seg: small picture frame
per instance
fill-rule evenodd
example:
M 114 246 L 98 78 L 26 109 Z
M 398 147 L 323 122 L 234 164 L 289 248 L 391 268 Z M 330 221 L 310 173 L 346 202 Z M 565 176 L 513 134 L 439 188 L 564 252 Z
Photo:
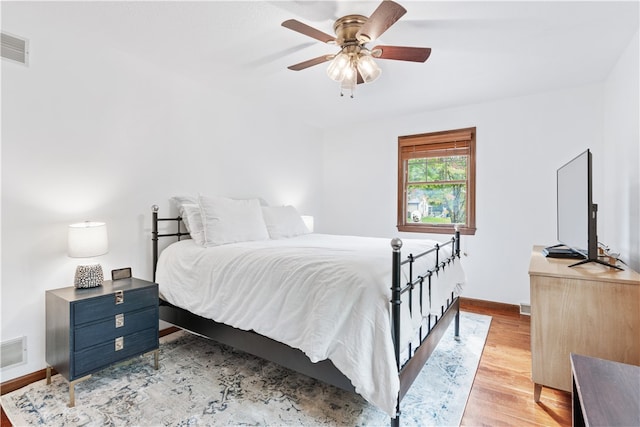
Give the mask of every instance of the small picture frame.
M 132 276 L 130 267 L 125 268 L 115 269 L 111 271 L 111 276 L 113 281 L 122 279 L 131 278 Z

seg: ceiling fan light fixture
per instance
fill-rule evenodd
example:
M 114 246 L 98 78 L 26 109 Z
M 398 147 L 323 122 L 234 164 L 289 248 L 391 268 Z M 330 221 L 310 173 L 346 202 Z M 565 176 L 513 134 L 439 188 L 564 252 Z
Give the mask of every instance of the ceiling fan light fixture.
M 380 75 L 382 71 L 370 55 L 361 55 L 358 59 L 357 68 L 365 83 L 370 83 L 376 80 Z
M 341 88 L 345 89 L 349 89 L 351 90 L 355 89 L 357 82 L 357 72 L 355 67 L 351 65 L 351 66 L 347 67 L 345 71 L 343 80 L 341 82 Z
M 369 17 L 362 15 L 346 15 L 337 19 L 334 23 L 333 27 L 336 37 L 332 36 L 294 19 L 283 22 L 282 26 L 325 43 L 338 45 L 341 49 L 337 55 L 324 55 L 287 67 L 292 70 L 299 71 L 327 61 L 331 61 L 326 71 L 329 78 L 340 83 L 341 91 L 351 90 L 351 96 L 359 83 L 372 83 L 381 75 L 382 71 L 377 64 L 375 59 L 417 62 L 425 62 L 431 53 L 431 48 L 426 48 L 399 46 L 377 46 L 370 50 L 365 45 L 371 41 L 376 40 L 407 12 L 405 8 L 392 0 L 383 0 Z
M 357 85 L 357 75 L 358 73 L 355 66 L 352 64 L 345 68 L 344 77 L 340 83 L 341 95 L 344 95 L 344 91 L 350 91 L 351 98 L 355 97 L 353 94 Z
M 327 69 L 327 75 L 332 79 L 339 82 L 343 80 L 346 72 L 350 65 L 350 56 L 344 53 L 340 53 L 334 58 Z

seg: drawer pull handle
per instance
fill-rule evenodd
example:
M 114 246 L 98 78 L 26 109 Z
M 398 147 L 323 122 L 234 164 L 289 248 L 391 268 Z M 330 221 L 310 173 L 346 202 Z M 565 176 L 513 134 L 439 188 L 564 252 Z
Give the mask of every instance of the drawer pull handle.
M 115 315 L 115 328 L 119 328 L 124 326 L 124 314 L 122 313 Z
M 124 303 L 124 292 L 121 290 L 117 290 L 115 293 L 115 303 L 116 305 Z
M 119 351 L 123 349 L 124 347 L 124 337 L 119 337 L 115 339 L 115 351 Z

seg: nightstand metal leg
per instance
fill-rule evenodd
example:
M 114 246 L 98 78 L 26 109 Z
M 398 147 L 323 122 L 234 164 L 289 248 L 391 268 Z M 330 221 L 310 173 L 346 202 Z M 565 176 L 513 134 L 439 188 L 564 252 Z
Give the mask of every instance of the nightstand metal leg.
M 159 349 L 158 349 L 153 352 L 154 354 L 154 369 L 157 370 L 159 369 Z
M 69 402 L 68 406 L 70 407 L 74 407 L 75 405 L 75 385 L 80 382 L 84 381 L 90 378 L 91 378 L 91 374 L 86 376 L 69 382 Z
M 52 368 L 51 366 L 47 366 L 46 371 L 46 384 L 49 385 L 51 384 L 51 372 Z

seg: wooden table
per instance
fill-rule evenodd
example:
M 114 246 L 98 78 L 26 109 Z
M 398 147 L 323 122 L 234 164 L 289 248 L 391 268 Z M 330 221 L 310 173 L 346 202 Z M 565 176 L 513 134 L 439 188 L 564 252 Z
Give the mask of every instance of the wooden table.
M 571 361 L 573 389 L 572 399 L 573 426 L 640 426 L 640 367 L 571 353 Z

